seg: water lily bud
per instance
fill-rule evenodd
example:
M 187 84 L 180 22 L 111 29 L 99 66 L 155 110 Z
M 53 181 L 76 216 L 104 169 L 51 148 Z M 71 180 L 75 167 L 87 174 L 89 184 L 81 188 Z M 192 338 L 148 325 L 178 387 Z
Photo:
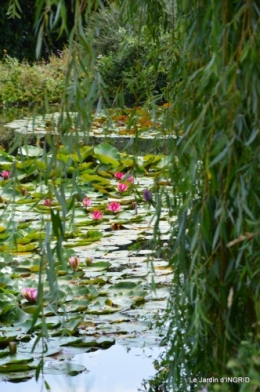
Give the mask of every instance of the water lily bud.
M 10 355 L 12 355 L 16 354 L 17 350 L 17 346 L 16 342 L 12 341 L 10 342 L 9 343 L 9 349 Z
M 130 183 L 133 183 L 134 181 L 134 176 L 131 176 L 127 178 L 126 181 Z
M 117 180 L 121 180 L 124 176 L 124 173 L 122 172 L 118 172 L 114 173 L 114 175 Z
M 6 170 L 3 170 L 5 171 L 2 171 L 1 176 L 2 176 L 4 180 L 8 179 L 10 175 L 10 171 Z
M 43 203 L 44 205 L 45 206 L 49 206 L 47 207 L 52 206 L 52 200 L 50 199 L 45 199 Z
M 132 209 L 135 210 L 136 210 L 137 206 L 137 204 L 134 200 L 132 203 Z
M 22 195 L 25 196 L 28 194 L 28 193 L 27 189 L 23 187 L 21 190 Z
M 75 271 L 77 271 L 79 266 L 80 260 L 78 257 L 74 256 L 73 256 L 69 258 L 69 263 L 71 268 Z
M 92 204 L 92 201 L 86 197 L 86 199 L 85 197 L 82 201 L 83 206 L 87 208 L 88 207 Z
M 86 256 L 85 262 L 87 266 L 91 266 L 93 261 L 92 257 L 88 256 L 87 258 Z

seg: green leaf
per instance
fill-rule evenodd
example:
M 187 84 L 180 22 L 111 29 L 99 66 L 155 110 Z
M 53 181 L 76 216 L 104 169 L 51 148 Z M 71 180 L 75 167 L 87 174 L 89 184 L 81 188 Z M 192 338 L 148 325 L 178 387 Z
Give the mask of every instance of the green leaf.
M 97 175 L 93 175 L 85 173 L 84 173 L 80 175 L 80 178 L 85 181 L 89 183 L 96 182 L 100 182 L 104 184 L 109 185 L 110 183 L 110 181 L 102 177 Z
M 17 301 L 15 296 L 11 294 L 7 293 L 3 294 L 4 293 L 0 293 L 0 315 L 7 313 L 11 308 L 17 306 Z
M 97 159 L 102 163 L 106 165 L 111 165 L 115 168 L 119 166 L 120 162 L 119 162 L 121 157 L 117 149 L 108 144 L 104 143 L 99 145 L 94 148 L 94 154 Z
M 29 157 L 38 157 L 44 154 L 42 148 L 36 146 L 24 145 L 18 149 L 18 153 L 21 155 L 23 155 Z

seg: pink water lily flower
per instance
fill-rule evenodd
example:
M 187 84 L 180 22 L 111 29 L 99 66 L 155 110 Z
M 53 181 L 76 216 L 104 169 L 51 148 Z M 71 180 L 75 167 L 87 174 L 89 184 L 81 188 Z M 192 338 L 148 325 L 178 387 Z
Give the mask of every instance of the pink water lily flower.
M 93 218 L 91 219 L 98 220 L 99 220 L 103 218 L 103 213 L 99 210 L 95 210 L 90 216 Z
M 109 202 L 111 203 L 107 204 L 107 209 L 113 212 L 114 213 L 118 212 L 121 208 L 121 207 L 120 203 L 119 203 L 115 201 L 112 201 L 114 202 Z
M 131 176 L 127 178 L 126 181 L 130 183 L 133 183 L 134 181 L 134 176 Z
M 87 208 L 88 207 L 92 204 L 92 201 L 86 197 L 82 200 L 82 202 L 83 206 Z
M 79 266 L 80 260 L 78 257 L 74 256 L 73 256 L 69 258 L 69 264 L 71 268 L 75 271 L 77 271 Z
M 52 204 L 53 204 L 51 199 L 46 199 L 43 201 L 43 205 L 45 206 L 49 206 L 47 207 L 52 206 Z
M 4 180 L 8 179 L 10 175 L 10 171 L 6 170 L 3 170 L 5 171 L 2 171 L 1 176 L 2 176 Z
M 118 191 L 120 192 L 124 192 L 128 189 L 128 185 L 123 183 L 119 183 L 117 187 Z
M 23 296 L 27 301 L 32 302 L 36 302 L 38 293 L 38 290 L 36 288 L 32 288 L 26 287 L 21 290 L 22 297 Z
M 123 178 L 124 174 L 123 172 L 118 172 L 114 173 L 114 175 L 117 180 L 121 180 Z

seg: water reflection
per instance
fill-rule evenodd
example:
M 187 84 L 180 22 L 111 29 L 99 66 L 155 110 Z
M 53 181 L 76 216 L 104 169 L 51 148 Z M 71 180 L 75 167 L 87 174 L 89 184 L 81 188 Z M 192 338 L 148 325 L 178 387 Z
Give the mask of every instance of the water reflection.
M 51 387 L 51 391 L 60 392 L 137 392 L 141 390 L 142 379 L 146 379 L 155 374 L 155 370 L 153 366 L 153 360 L 159 357 L 160 352 L 160 348 L 156 347 L 134 348 L 130 348 L 117 344 L 106 350 L 99 350 L 95 352 L 77 355 L 73 358 L 72 362 L 84 365 L 88 371 L 75 377 L 53 376 L 47 375 L 43 377 Z M 0 385 L 1 391 L 8 392 L 37 392 L 46 391 L 42 378 L 37 382 L 33 379 L 26 382 L 15 384 L 10 382 Z

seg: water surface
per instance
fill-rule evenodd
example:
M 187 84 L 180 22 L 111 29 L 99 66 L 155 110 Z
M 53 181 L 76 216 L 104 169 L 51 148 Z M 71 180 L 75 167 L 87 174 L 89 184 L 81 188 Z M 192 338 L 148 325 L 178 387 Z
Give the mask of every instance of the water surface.
M 94 352 L 77 355 L 72 359 L 73 362 L 84 365 L 87 369 L 86 372 L 75 377 L 55 376 L 46 375 L 43 379 L 47 381 L 53 392 L 141 392 L 146 390 L 142 386 L 142 380 L 150 377 L 156 373 L 153 364 L 154 359 L 158 358 L 160 351 L 159 347 L 131 348 L 117 344 L 106 350 L 99 350 Z M 16 383 L 5 382 L 0 383 L 0 389 L 4 392 L 37 392 L 46 391 L 41 377 L 37 383 L 34 378 L 26 382 Z

